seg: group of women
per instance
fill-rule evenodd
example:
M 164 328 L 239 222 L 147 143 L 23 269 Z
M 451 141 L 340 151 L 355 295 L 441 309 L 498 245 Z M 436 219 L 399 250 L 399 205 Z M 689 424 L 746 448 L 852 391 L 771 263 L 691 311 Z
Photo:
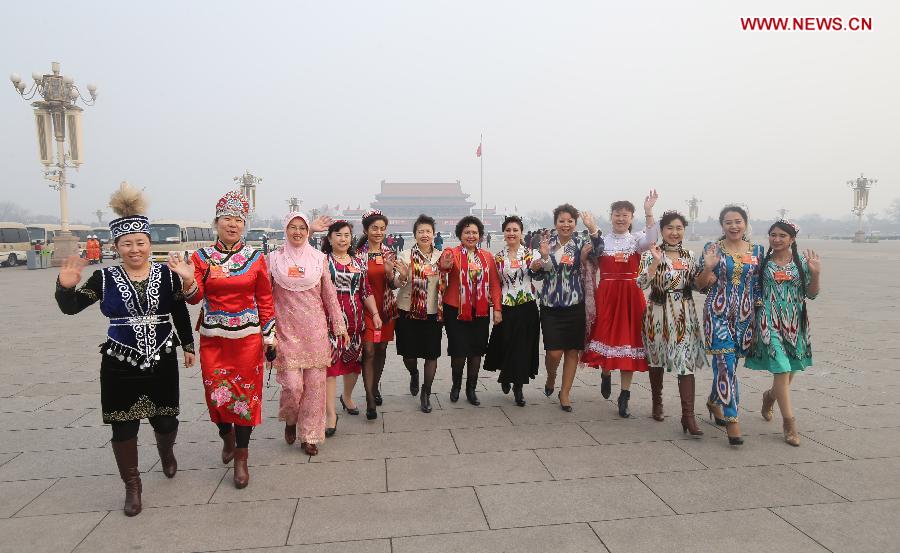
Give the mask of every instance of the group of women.
M 563 411 L 573 411 L 571 391 L 579 363 L 601 369 L 601 397 L 612 396 L 612 370 L 621 373 L 617 412 L 627 419 L 634 372 L 650 372 L 653 419 L 663 421 L 662 389 L 665 372 L 677 374 L 683 431 L 702 436 L 694 414 L 695 374 L 711 359 L 713 382 L 706 406 L 717 424 L 725 426 L 730 445 L 739 445 L 737 363 L 743 357 L 748 368 L 774 373 L 773 386 L 763 394 L 762 416 L 770 421 L 777 401 L 783 417 L 785 441 L 800 445 L 789 395 L 792 376 L 812 363 L 806 302 L 819 292 L 820 259 L 814 252 L 798 253 L 796 225 L 777 220 L 768 231 L 769 249 L 749 242 L 747 213 L 740 206 L 726 206 L 718 217 L 724 234 L 697 257 L 683 246 L 686 218 L 671 210 L 657 223 L 652 211 L 659 195 L 652 189 L 643 202 L 645 228 L 633 231 L 635 205 L 625 200 L 611 204 L 612 233 L 603 236 L 593 215 L 566 203 L 553 210 L 555 229 L 541 232 L 537 249 L 524 245 L 522 219 L 513 215 L 503 220 L 504 245 L 497 254 L 479 247 L 485 228 L 476 216 L 463 216 L 454 229 L 460 245 L 442 250 L 435 247 L 435 219 L 423 214 L 413 223 L 414 245 L 396 254 L 384 243 L 390 220 L 377 210 L 364 213 L 360 242 L 353 244 L 353 223 L 289 213 L 284 217 L 285 247 L 265 256 L 242 241 L 250 206 L 240 192 L 228 192 L 215 206 L 216 243 L 193 253 L 189 260 L 173 254 L 166 265 L 150 262 L 149 223 L 143 193 L 123 183 L 109 203 L 120 217 L 110 223 L 111 235 L 123 264 L 98 270 L 79 288 L 84 259 L 67 259 L 57 280 L 56 299 L 63 313 L 74 314 L 97 301 L 109 322 L 108 339 L 101 347 L 101 402 L 103 421 L 112 425 L 112 447 L 126 491 L 124 513 L 132 517 L 141 511 L 141 486 L 137 454 L 138 422 L 147 417 L 154 429 L 163 471 L 170 479 L 178 472 L 174 451 L 179 411 L 178 362 L 173 348 L 182 347 L 185 367 L 194 365 L 194 343 L 186 304 L 202 304 L 198 321 L 201 374 L 210 417 L 222 440 L 221 462 L 233 464 L 233 484 L 240 489 L 249 483 L 248 458 L 251 432 L 262 420 L 264 361 L 272 361 L 281 389 L 278 416 L 288 445 L 299 439 L 304 453 L 315 456 L 322 441 L 336 432 L 339 418 L 336 401 L 348 415 L 360 415 L 351 395 L 360 373 L 364 377 L 366 418 L 376 420 L 388 344 L 393 340 L 410 377 L 409 388 L 427 414 L 445 330 L 451 369 L 450 402 L 458 402 L 465 377 L 465 399 L 477 407 L 479 369 L 497 372 L 502 390 L 524 407 L 523 386 L 538 375 L 540 337 L 543 341 L 547 397 L 555 393 L 558 367 L 563 364 L 558 400 Z M 310 245 L 311 233 L 325 232 L 321 251 Z M 692 293 L 706 293 L 700 321 Z M 587 229 L 587 236 L 577 233 L 579 218 Z M 337 377 L 342 379 L 342 392 L 336 399 Z

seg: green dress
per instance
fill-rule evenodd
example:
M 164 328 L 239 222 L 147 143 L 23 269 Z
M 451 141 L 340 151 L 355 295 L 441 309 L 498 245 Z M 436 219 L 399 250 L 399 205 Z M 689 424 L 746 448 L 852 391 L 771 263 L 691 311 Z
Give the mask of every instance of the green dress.
M 783 373 L 803 370 L 812 364 L 812 354 L 808 316 L 806 310 L 806 299 L 813 299 L 817 296 L 808 292 L 811 278 L 806 257 L 800 256 L 805 281 L 801 285 L 800 274 L 793 260 L 782 267 L 770 259 L 762 276 L 762 305 L 756 317 L 755 343 L 752 354 L 746 358 L 745 367 L 756 370 L 764 370 L 774 373 Z

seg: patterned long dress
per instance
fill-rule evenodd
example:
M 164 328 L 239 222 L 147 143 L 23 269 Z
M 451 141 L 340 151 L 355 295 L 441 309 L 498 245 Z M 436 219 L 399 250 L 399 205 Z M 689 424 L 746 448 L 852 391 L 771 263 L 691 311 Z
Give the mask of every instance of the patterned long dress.
M 334 285 L 343 316 L 350 339 L 349 343 L 339 345 L 334 334 L 330 334 L 332 353 L 331 365 L 327 368 L 327 377 L 333 377 L 345 374 L 361 372 L 362 338 L 366 327 L 363 300 L 373 293 L 369 286 L 365 264 L 360 259 L 352 258 L 349 264 L 342 264 L 329 254 L 328 259 L 328 271 Z
M 230 250 L 218 242 L 213 246 L 197 250 L 192 256 L 197 287 L 186 299 L 191 304 L 202 303 L 203 308 L 200 323 L 200 363 L 207 404 L 211 421 L 215 423 L 233 423 L 250 426 L 260 425 L 262 419 L 261 414 L 263 386 L 263 340 L 274 333 L 275 321 L 272 292 L 265 260 L 260 252 L 244 244 Z
M 756 326 L 756 338 L 753 354 L 746 359 L 745 366 L 755 370 L 766 370 L 773 373 L 801 371 L 812 364 L 812 351 L 809 324 L 805 303 L 805 299 L 815 299 L 816 295 L 808 292 L 811 278 L 806 258 L 801 256 L 801 265 L 804 277 L 804 282 L 793 259 L 786 266 L 779 266 L 770 259 L 762 276 L 763 304 L 762 309 L 757 313 Z
M 729 422 L 738 422 L 739 389 L 736 374 L 737 360 L 747 355 L 752 344 L 755 305 L 760 298 L 759 268 L 764 254 L 763 246 L 746 243 L 746 250 L 740 255 L 730 255 L 724 252 L 723 241 L 705 245 L 714 245 L 720 250 L 720 261 L 713 270 L 716 280 L 708 289 L 703 311 L 705 346 L 712 359 L 713 380 L 710 401 L 723 406 L 724 419 Z M 698 273 L 703 270 L 704 258 L 700 255 L 696 263 Z
M 690 375 L 707 364 L 703 343 L 702 331 L 691 290 L 698 270 L 692 253 L 682 249 L 676 261 L 665 254 L 652 279 L 649 275 L 649 267 L 653 259 L 650 251 L 643 253 L 637 285 L 643 289 L 650 289 L 649 302 L 643 318 L 643 335 L 649 367 L 664 367 L 667 372 L 673 372 L 679 376 Z

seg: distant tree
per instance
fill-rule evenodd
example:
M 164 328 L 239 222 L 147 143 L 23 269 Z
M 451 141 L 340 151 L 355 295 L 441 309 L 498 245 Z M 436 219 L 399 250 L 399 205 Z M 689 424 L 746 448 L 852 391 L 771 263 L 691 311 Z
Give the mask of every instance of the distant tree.
M 900 223 L 900 198 L 895 198 L 887 210 L 888 218 L 891 221 L 895 223 Z
M 29 218 L 29 212 L 17 204 L 7 201 L 2 201 L 0 204 L 0 220 L 4 221 L 24 223 L 27 222 L 32 222 Z

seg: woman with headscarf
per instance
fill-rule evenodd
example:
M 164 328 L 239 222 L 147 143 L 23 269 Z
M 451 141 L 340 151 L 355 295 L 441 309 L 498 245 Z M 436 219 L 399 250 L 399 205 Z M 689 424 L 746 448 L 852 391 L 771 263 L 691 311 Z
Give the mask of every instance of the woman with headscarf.
M 249 483 L 248 460 L 250 435 L 254 427 L 262 422 L 264 343 L 271 348 L 275 347 L 275 322 L 271 287 L 265 260 L 261 252 L 243 242 L 244 227 L 249 211 L 249 203 L 238 191 L 229 191 L 216 204 L 214 224 L 218 238 L 214 244 L 196 251 L 186 263 L 178 252 L 170 254 L 169 267 L 182 277 L 187 301 L 192 304 L 203 303 L 199 321 L 201 370 L 210 420 L 218 426 L 223 443 L 222 462 L 227 464 L 234 460 L 233 482 L 239 490 Z
M 343 314 L 329 270 L 326 254 L 313 248 L 308 242 L 310 231 L 317 232 L 328 229 L 328 219 L 321 219 L 311 226 L 305 214 L 293 211 L 284 217 L 285 241 L 283 248 L 268 255 L 275 305 L 276 317 L 279 321 L 279 343 L 274 364 L 277 371 L 276 381 L 282 386 L 278 419 L 285 422 L 285 441 L 292 445 L 299 435 L 303 449 L 309 456 L 318 454 L 318 445 L 325 439 L 326 417 L 326 370 L 332 363 L 332 347 L 329 328 L 338 346 L 350 342 Z
M 65 261 L 58 278 L 55 297 L 62 313 L 73 315 L 100 301 L 100 312 L 110 320 L 106 341 L 101 345 L 100 394 L 102 421 L 112 427 L 112 448 L 120 474 L 126 489 L 124 511 L 127 516 L 140 514 L 142 485 L 138 463 L 138 436 L 141 419 L 147 418 L 153 428 L 164 474 L 170 478 L 176 476 L 177 464 L 173 450 L 178 428 L 179 400 L 178 360 L 174 348 L 180 345 L 184 353 L 184 366 L 191 367 L 194 362 L 194 345 L 181 279 L 164 265 L 150 261 L 150 225 L 145 213 L 146 203 L 140 191 L 122 182 L 119 190 L 110 198 L 110 205 L 120 217 L 110 222 L 110 237 L 122 261 L 120 265 L 96 270 L 84 285 L 76 289 L 87 261 L 76 256 Z

